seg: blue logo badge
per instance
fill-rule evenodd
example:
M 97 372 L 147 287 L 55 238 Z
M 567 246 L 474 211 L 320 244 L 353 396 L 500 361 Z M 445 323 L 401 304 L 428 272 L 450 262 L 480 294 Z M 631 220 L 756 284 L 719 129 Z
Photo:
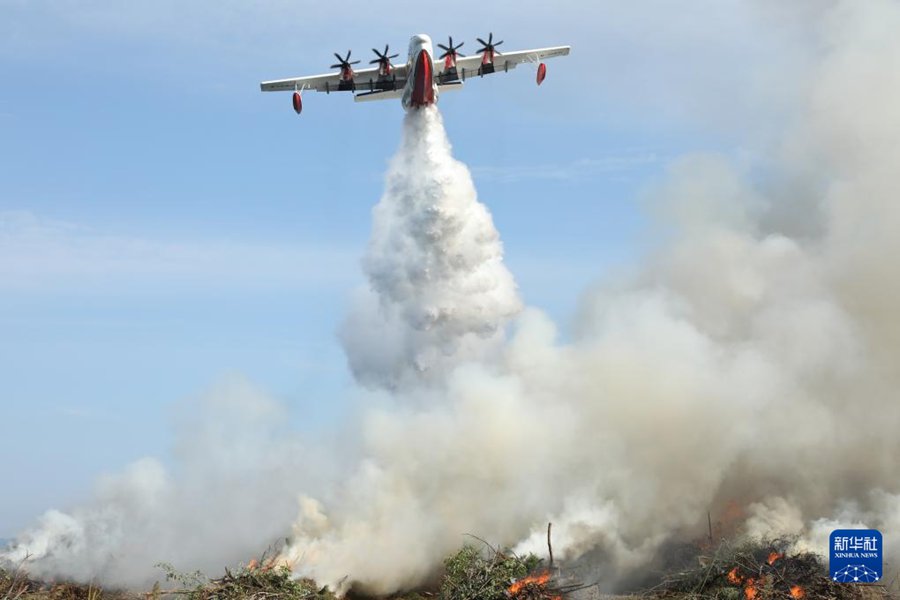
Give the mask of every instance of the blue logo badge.
M 882 535 L 878 530 L 870 529 L 841 529 L 832 531 L 830 538 L 830 559 L 829 563 L 831 576 L 834 581 L 844 583 L 873 583 L 881 580 L 883 573 L 883 542 Z

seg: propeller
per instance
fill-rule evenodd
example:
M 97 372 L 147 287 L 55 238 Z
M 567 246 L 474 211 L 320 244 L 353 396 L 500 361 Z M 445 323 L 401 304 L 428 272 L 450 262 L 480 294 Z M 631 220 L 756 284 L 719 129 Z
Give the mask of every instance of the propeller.
M 493 41 L 493 36 L 492 31 L 489 35 L 489 39 L 486 43 L 482 38 L 476 38 L 477 40 L 482 46 L 477 52 L 481 53 L 492 52 L 498 54 L 502 54 L 495 48 L 503 43 L 502 40 L 495 43 Z
M 341 68 L 339 69 L 349 68 L 353 65 L 357 64 L 361 61 L 357 60 L 352 62 L 349 61 L 351 55 L 351 51 L 349 49 L 346 56 L 347 57 L 343 58 L 337 53 L 333 53 L 339 63 L 330 66 L 330 68 Z
M 466 56 L 458 52 L 458 49 L 464 45 L 464 41 L 454 47 L 452 36 L 449 36 L 449 47 L 442 44 L 437 44 L 439 48 L 443 49 L 444 53 L 438 58 L 443 59 L 449 56 Z
M 385 63 L 390 64 L 390 59 L 396 58 L 399 55 L 395 53 L 395 54 L 388 56 L 389 49 L 389 45 L 386 45 L 383 53 L 374 48 L 371 49 L 378 57 L 377 59 L 371 60 L 369 64 L 381 63 L 383 64 Z

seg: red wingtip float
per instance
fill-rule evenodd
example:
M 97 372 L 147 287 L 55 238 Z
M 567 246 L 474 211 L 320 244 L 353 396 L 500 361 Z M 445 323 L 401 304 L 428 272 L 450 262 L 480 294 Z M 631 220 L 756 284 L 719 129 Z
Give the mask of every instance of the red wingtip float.
M 454 45 L 451 37 L 449 46 L 437 44 L 445 53 L 435 58 L 431 37 L 421 34 L 411 37 L 406 64 L 394 65 L 390 61 L 398 55 L 389 55 L 389 46 L 383 52 L 373 49 L 377 58 L 371 61 L 373 68 L 353 69 L 360 60 L 350 61 L 351 51 L 344 56 L 335 53 L 337 63 L 332 66 L 337 72 L 314 76 L 268 81 L 261 84 L 262 91 L 293 91 L 292 106 L 297 115 L 302 112 L 301 92 L 308 89 L 327 93 L 345 91 L 351 92 L 357 102 L 387 99 L 400 99 L 405 110 L 414 110 L 436 103 L 441 92 L 461 89 L 468 78 L 508 72 L 523 63 L 537 64 L 537 84 L 541 86 L 546 76 L 544 59 L 569 55 L 570 46 L 561 46 L 511 52 L 500 52 L 497 48 L 503 41 L 494 42 L 492 33 L 486 42 L 477 37 L 482 46 L 473 56 L 466 56 L 457 51 L 464 43 Z
M 538 66 L 536 80 L 538 86 L 540 86 L 543 82 L 546 77 L 547 69 L 545 63 L 540 63 Z

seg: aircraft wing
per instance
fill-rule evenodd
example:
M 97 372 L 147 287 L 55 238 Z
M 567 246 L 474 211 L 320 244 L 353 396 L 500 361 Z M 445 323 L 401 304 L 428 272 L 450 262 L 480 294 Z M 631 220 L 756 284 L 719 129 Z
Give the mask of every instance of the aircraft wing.
M 560 56 L 567 56 L 570 51 L 570 46 L 552 47 L 510 52 L 497 53 L 494 59 L 494 72 L 502 72 L 510 70 L 522 63 L 532 63 L 536 65 L 545 59 Z M 479 75 L 479 68 L 482 63 L 482 53 L 469 56 L 457 58 L 457 70 L 461 79 Z M 443 60 L 435 60 L 434 69 L 436 74 L 443 73 L 445 64 Z
M 292 91 L 313 90 L 321 92 L 351 91 L 345 87 L 341 89 L 341 77 L 339 72 L 326 74 L 283 79 L 263 82 L 260 85 L 262 91 Z M 378 67 L 358 70 L 354 72 L 354 81 L 357 91 L 370 91 L 378 89 Z M 405 85 L 407 68 L 405 64 L 392 67 L 396 87 L 401 88 Z

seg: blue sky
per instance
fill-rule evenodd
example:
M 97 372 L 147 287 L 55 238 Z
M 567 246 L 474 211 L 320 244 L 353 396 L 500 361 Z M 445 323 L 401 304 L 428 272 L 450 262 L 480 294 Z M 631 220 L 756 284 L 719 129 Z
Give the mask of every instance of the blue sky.
M 424 9 L 418 2 L 344 3 L 339 16 L 329 3 L 280 0 L 241 2 L 3 0 L 0 6 L 0 343 L 0 405 L 3 417 L 4 486 L 17 491 L 0 500 L 0 537 L 10 537 L 50 506 L 64 507 L 88 495 L 94 477 L 147 455 L 167 457 L 170 420 L 180 404 L 225 377 L 241 374 L 288 403 L 297 427 L 319 431 L 343 420 L 354 388 L 335 334 L 353 289 L 363 283 L 359 265 L 385 167 L 398 143 L 402 110 L 395 102 L 354 104 L 350 97 L 307 94 L 300 119 L 291 111 L 289 94 L 260 94 L 258 81 L 326 71 L 334 52 L 351 48 L 360 60 L 385 43 L 402 52 L 411 34 L 425 31 L 441 42 L 450 34 L 474 51 L 474 38 L 493 30 L 509 49 L 571 43 L 572 56 L 550 61 L 547 82 L 539 89 L 529 68 L 471 84 L 440 103 L 456 156 L 471 167 L 480 196 L 492 212 L 525 301 L 550 313 L 565 331 L 584 287 L 639 258 L 655 231 L 641 211 L 642 194 L 678 155 L 719 151 L 744 161 L 778 124 L 753 125 L 759 106 L 779 107 L 791 98 L 775 85 L 779 45 L 792 38 L 783 16 L 736 1 L 559 2 L 554 8 L 531 8 L 517 2 L 435 4 Z

